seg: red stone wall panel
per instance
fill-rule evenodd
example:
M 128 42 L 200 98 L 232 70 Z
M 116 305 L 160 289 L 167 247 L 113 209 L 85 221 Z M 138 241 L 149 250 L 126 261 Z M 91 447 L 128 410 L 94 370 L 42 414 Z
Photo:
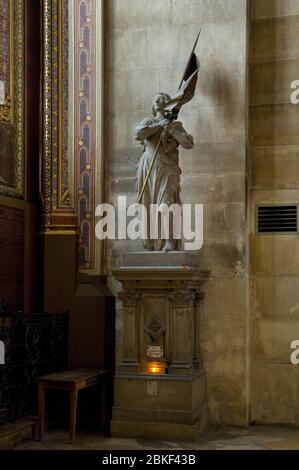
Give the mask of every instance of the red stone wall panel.
M 24 298 L 24 244 L 25 222 L 25 215 L 23 210 L 0 205 L 0 300 L 5 299 L 11 309 L 16 310 L 23 308 Z

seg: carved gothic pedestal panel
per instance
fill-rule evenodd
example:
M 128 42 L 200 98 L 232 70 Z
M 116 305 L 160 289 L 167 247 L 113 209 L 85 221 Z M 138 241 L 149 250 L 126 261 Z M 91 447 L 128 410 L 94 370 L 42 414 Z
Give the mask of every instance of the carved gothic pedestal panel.
M 197 266 L 197 256 L 189 253 L 148 253 L 134 253 L 124 257 L 123 267 L 114 270 L 114 275 L 123 284 L 123 292 L 119 295 L 123 303 L 123 348 L 121 360 L 117 367 L 117 373 L 115 381 L 115 401 L 111 426 L 113 436 L 194 440 L 207 423 L 206 376 L 201 363 L 199 347 L 199 309 L 203 296 L 202 287 L 208 276 L 207 271 L 201 271 Z

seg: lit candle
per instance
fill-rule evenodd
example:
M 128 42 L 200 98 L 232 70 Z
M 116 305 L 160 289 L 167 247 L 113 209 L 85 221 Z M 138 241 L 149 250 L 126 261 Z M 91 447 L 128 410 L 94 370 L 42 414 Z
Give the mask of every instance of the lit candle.
M 165 363 L 161 362 L 149 362 L 148 365 L 148 373 L 155 375 L 164 375 L 166 371 Z

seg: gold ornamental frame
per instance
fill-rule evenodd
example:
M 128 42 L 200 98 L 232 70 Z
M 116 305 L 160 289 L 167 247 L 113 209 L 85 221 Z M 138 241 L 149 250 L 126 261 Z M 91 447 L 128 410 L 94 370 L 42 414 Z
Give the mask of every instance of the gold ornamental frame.
M 24 145 L 25 138 L 24 133 L 25 102 L 24 87 L 24 78 L 25 74 L 24 59 L 24 10 L 25 6 L 23 0 L 10 0 L 10 29 L 9 33 L 10 53 L 10 76 L 9 93 L 6 104 L 1 106 L 0 115 L 0 119 L 5 122 L 11 122 L 14 128 L 14 182 L 13 187 L 4 184 L 0 184 L 0 195 L 3 195 L 18 198 L 24 198 L 24 182 L 25 178 Z

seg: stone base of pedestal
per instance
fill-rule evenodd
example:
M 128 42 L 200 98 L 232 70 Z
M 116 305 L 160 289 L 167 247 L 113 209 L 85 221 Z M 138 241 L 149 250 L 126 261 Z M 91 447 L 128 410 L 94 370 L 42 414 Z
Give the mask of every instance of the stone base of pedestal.
M 175 440 L 196 440 L 200 433 L 205 428 L 207 421 L 206 375 L 202 367 L 199 347 L 200 315 L 200 307 L 203 297 L 202 287 L 210 274 L 198 267 L 198 254 L 181 252 L 161 253 L 146 252 L 126 254 L 121 267 L 113 271 L 116 278 L 122 283 L 123 289 L 119 296 L 123 303 L 123 344 L 115 380 L 115 400 L 111 425 L 112 436 Z M 165 375 L 157 375 L 157 369 L 159 374 L 167 368 Z
M 112 437 L 159 439 L 159 440 L 196 441 L 208 424 L 206 389 L 206 376 L 205 372 L 199 372 L 194 378 L 175 378 L 167 376 L 154 377 L 149 375 L 127 376 L 117 376 L 115 383 L 115 402 L 113 410 L 113 418 L 111 424 L 111 433 Z

